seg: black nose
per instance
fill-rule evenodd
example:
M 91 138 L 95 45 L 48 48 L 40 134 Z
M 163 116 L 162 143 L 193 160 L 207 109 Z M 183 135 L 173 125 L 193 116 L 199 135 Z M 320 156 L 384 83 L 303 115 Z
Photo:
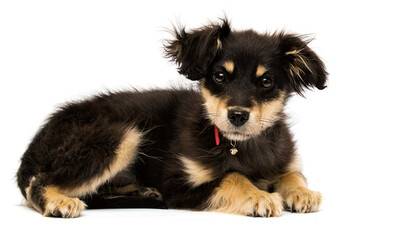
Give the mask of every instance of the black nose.
M 232 110 L 228 111 L 228 118 L 230 122 L 234 125 L 238 127 L 244 124 L 248 121 L 249 117 L 249 113 L 247 111 L 235 110 Z

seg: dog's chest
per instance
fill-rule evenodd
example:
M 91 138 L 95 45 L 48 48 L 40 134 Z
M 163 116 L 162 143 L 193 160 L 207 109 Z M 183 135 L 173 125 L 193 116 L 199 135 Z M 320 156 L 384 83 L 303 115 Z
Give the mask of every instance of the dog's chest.
M 247 146 L 241 145 L 238 147 L 237 145 L 238 152 L 233 155 L 230 151 L 224 154 L 222 166 L 226 172 L 239 172 L 255 180 L 264 179 L 271 181 L 275 179 L 276 175 L 282 171 L 280 163 L 278 164 L 280 156 L 275 152 L 265 147 L 257 146 Z

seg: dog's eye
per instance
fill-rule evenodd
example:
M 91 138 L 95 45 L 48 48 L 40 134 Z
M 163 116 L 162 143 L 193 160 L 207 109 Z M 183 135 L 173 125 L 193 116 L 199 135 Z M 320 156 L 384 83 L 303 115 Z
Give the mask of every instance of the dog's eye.
M 266 77 L 262 77 L 261 80 L 261 86 L 264 88 L 270 88 L 272 85 L 272 81 L 271 79 Z
M 220 84 L 224 82 L 222 81 L 225 81 L 226 77 L 224 73 L 222 72 L 218 72 L 216 73 L 215 73 L 213 77 L 216 82 Z

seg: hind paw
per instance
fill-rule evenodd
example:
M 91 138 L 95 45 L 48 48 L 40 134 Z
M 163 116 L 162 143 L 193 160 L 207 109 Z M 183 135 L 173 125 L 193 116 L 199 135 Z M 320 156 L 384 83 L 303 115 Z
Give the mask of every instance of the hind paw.
M 150 198 L 161 201 L 163 199 L 161 193 L 156 189 L 154 188 L 144 187 L 140 189 L 139 195 L 143 197 Z
M 161 201 L 163 198 L 161 193 L 155 188 L 141 186 L 137 184 L 130 184 L 123 187 L 117 188 L 115 192 L 118 194 L 130 196 L 138 196 L 146 198 L 150 198 Z
M 86 204 L 78 198 L 71 198 L 57 192 L 52 189 L 46 189 L 44 196 L 46 202 L 43 213 L 44 216 L 52 216 L 66 218 L 72 218 L 79 217 L 82 211 L 86 208 Z

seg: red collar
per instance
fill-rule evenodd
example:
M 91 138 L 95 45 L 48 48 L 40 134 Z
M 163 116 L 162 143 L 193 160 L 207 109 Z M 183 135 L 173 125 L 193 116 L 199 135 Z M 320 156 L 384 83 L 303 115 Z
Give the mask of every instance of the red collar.
M 216 125 L 214 125 L 214 130 L 216 145 L 218 146 L 220 143 L 219 133 L 218 129 Z
M 232 155 L 236 155 L 238 153 L 238 149 L 236 147 L 236 143 L 237 145 L 236 141 L 233 140 L 229 142 L 231 143 L 229 144 L 233 147 L 230 150 L 230 154 Z M 219 132 L 217 127 L 218 126 L 214 125 L 214 129 L 215 139 L 216 145 L 219 146 L 220 142 Z

